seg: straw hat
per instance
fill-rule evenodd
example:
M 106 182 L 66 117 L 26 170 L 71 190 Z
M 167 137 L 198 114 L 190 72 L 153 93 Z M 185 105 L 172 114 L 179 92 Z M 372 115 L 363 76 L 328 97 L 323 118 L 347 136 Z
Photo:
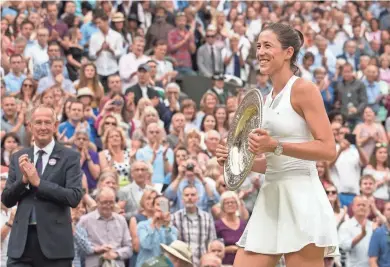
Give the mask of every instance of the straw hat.
M 87 96 L 94 97 L 94 93 L 93 92 L 90 88 L 86 87 L 84 87 L 77 90 L 77 97 Z
M 164 244 L 160 244 L 163 250 L 184 261 L 188 263 L 192 264 L 192 253 L 190 249 L 189 245 L 179 240 L 175 240 L 168 246 Z
M 124 22 L 125 20 L 123 13 L 119 12 L 116 12 L 112 17 L 111 21 L 114 22 Z

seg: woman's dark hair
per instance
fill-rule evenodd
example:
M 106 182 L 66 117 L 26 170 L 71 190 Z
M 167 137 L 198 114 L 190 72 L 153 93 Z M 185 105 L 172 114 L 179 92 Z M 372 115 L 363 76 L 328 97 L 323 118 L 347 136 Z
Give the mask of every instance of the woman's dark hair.
M 329 112 L 328 116 L 330 123 L 332 123 L 336 117 L 337 116 L 341 115 L 342 117 L 343 123 L 343 125 L 346 119 L 345 117 L 340 111 L 336 110 L 333 110 Z
M 229 114 L 225 105 L 217 105 L 215 109 L 213 114 L 216 120 L 216 125 L 217 123 L 217 119 L 216 114 L 219 109 L 223 109 L 225 111 L 226 115 L 226 116 L 223 126 L 226 130 L 229 130 Z
M 24 100 L 24 92 L 23 88 L 24 84 L 26 81 L 30 81 L 32 84 L 32 90 L 31 101 L 35 95 L 37 91 L 37 87 L 36 87 L 34 82 L 32 78 L 25 78 L 22 83 L 22 85 L 20 89 L 20 91 L 18 95 L 19 99 Z
M 293 56 L 291 57 L 290 66 L 294 74 L 299 74 L 299 69 L 297 65 L 296 66 L 297 56 L 300 49 L 304 43 L 304 36 L 300 31 L 293 28 L 289 25 L 281 23 L 270 23 L 268 26 L 262 29 L 262 32 L 267 30 L 271 31 L 277 35 L 277 39 L 281 44 L 283 49 L 288 49 L 286 48 L 292 47 L 294 50 Z
M 16 133 L 10 132 L 8 134 L 7 132 L 1 140 L 1 155 L 0 153 L 1 159 L 1 165 L 3 166 L 7 166 L 5 160 L 4 162 L 4 157 L 5 147 L 4 149 L 5 141 L 10 137 L 14 139 L 18 145 L 19 147 L 21 144 L 19 137 L 15 134 Z
M 68 102 L 77 102 L 77 98 L 71 97 L 67 99 L 64 103 L 62 114 L 61 121 L 61 123 L 67 121 L 68 119 L 67 115 L 66 114 L 66 106 Z
M 214 119 L 216 123 L 215 124 L 214 130 L 217 130 L 217 122 L 215 116 L 212 114 L 205 114 L 201 122 L 201 124 L 200 129 L 203 133 L 205 130 L 204 124 L 207 117 L 212 116 Z
M 369 164 L 376 170 L 378 168 L 378 164 L 376 156 L 377 151 L 382 148 L 385 148 L 388 152 L 387 144 L 385 143 L 377 143 L 371 155 L 369 160 Z M 384 169 L 389 167 L 389 163 L 387 159 L 383 164 Z

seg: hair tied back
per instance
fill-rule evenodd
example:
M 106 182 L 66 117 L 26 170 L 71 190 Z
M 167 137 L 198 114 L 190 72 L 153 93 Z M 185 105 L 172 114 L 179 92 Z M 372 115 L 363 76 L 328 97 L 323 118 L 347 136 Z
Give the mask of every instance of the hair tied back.
M 303 46 L 304 42 L 304 36 L 301 31 L 300 31 L 296 29 L 295 30 L 297 33 L 300 39 L 300 44 L 301 42 L 300 47 L 301 48 Z

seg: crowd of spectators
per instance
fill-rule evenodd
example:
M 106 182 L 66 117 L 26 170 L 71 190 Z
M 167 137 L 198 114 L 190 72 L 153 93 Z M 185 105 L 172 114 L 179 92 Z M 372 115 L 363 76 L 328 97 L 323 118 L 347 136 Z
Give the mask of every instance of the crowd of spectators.
M 189 1 L 183 0 L 145 1 L 33 1 L 1 1 L 1 189 L 6 181 L 10 155 L 33 143 L 29 127 L 29 115 L 35 105 L 44 105 L 55 110 L 58 120 L 56 140 L 80 152 L 85 194 L 79 206 L 71 210 L 76 255 L 73 262 L 74 267 L 96 267 L 111 263 L 115 266 L 172 266 L 204 266 L 211 267 L 232 266 L 237 248 L 236 243 L 243 232 L 264 178 L 261 174 L 251 173 L 237 192 L 227 191 L 222 169 L 215 160 L 216 145 L 226 137 L 236 109 L 248 89 L 257 88 L 265 98 L 272 88 L 270 78 L 260 73 L 256 55 L 256 40 L 260 31 L 270 23 L 287 23 L 303 33 L 305 41 L 299 55 L 296 74 L 316 84 L 322 95 L 337 145 L 337 158 L 332 162 L 317 162 L 318 173 L 335 214 L 339 229 L 341 256 L 324 260 L 327 267 L 390 267 L 389 239 L 390 221 L 390 160 L 388 156 L 390 135 L 390 1 L 321 1 L 311 2 L 289 1 Z M 198 88 L 204 93 L 199 104 L 188 97 L 182 82 L 187 76 L 204 76 L 212 81 L 211 88 Z M 16 210 L 1 206 L 1 267 L 5 266 L 9 228 L 5 223 L 12 225 Z M 227 90 L 226 82 L 234 82 L 237 90 Z M 284 266 L 283 257 L 278 265 Z

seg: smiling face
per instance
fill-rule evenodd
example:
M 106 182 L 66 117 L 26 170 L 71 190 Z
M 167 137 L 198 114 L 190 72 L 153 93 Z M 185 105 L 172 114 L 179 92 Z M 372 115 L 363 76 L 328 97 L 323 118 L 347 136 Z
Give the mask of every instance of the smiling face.
M 273 31 L 269 30 L 264 30 L 259 36 L 257 44 L 257 48 L 256 55 L 259 62 L 260 69 L 261 73 L 267 75 L 271 75 L 281 69 L 285 64 L 289 64 L 289 61 L 293 54 L 295 50 L 291 47 L 286 48 L 288 49 L 283 49 L 281 44 L 277 36 Z

